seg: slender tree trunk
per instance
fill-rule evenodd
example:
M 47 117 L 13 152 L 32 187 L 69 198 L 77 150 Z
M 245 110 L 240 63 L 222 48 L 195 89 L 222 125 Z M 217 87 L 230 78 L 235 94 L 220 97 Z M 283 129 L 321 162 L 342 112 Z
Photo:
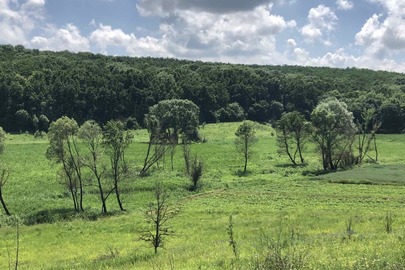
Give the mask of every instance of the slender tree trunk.
M 118 184 L 116 181 L 115 186 L 115 190 L 117 201 L 118 204 L 121 211 L 125 211 L 125 209 L 123 207 L 120 197 L 120 193 L 118 188 Z
M 16 253 L 15 266 L 15 270 L 18 270 L 19 260 L 19 255 L 20 243 L 19 226 L 19 222 L 17 218 L 16 223 Z
M 102 203 L 102 213 L 107 213 L 106 201 L 104 197 L 104 192 L 102 186 L 101 180 L 99 177 L 97 178 L 99 191 L 100 197 L 100 199 Z
M 374 134 L 373 138 L 375 151 L 375 161 L 378 162 L 378 151 L 376 139 L 376 135 Z
M 246 137 L 245 140 L 245 144 L 244 148 L 245 146 L 244 156 L 245 158 L 244 169 L 243 173 L 246 174 L 247 170 L 248 154 L 248 142 Z
M 302 155 L 301 142 L 300 138 L 298 137 L 300 136 L 296 136 L 297 148 L 299 155 L 301 163 L 302 164 L 304 163 L 304 159 Z
M 283 136 L 285 148 L 287 154 L 293 164 L 296 165 L 295 159 L 292 156 L 289 150 L 289 146 L 286 133 L 284 128 L 283 131 Z
M 9 217 L 11 215 L 6 205 L 2 195 L 2 189 L 0 186 L 0 201 L 5 212 Z

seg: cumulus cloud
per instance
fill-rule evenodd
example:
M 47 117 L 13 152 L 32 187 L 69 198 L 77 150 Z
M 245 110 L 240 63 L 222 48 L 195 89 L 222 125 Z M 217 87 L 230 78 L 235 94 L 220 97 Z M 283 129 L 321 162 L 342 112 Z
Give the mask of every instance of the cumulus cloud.
M 336 4 L 338 8 L 338 9 L 343 10 L 349 10 L 353 8 L 354 6 L 353 2 L 352 2 L 348 0 L 337 0 L 336 3 Z
M 107 54 L 107 49 L 110 47 L 116 47 L 124 49 L 129 55 L 136 56 L 158 56 L 162 57 L 171 55 L 166 51 L 164 44 L 164 39 L 160 40 L 153 37 L 149 36 L 138 38 L 132 33 L 128 34 L 120 29 L 113 29 L 111 26 L 100 24 L 98 29 L 95 30 L 91 33 L 89 38 L 92 44 L 93 44 L 99 49 L 101 53 Z
M 242 0 L 203 0 L 205 1 L 197 0 L 138 0 L 137 8 L 141 15 L 146 16 L 150 16 L 154 15 L 159 16 L 166 16 L 175 12 L 185 10 L 204 12 L 215 13 L 219 14 L 236 12 L 243 11 L 249 11 L 259 6 L 267 4 L 274 2 L 273 0 L 248 0 L 250 1 Z
M 308 15 L 308 24 L 301 29 L 301 33 L 305 40 L 309 42 L 313 42 L 317 40 L 321 41 L 325 44 L 329 43 L 325 35 L 334 30 L 338 18 L 335 14 L 330 8 L 323 5 L 319 5 L 319 6 L 315 8 L 311 8 Z
M 357 45 L 364 47 L 368 54 L 382 59 L 387 57 L 391 57 L 397 53 L 405 51 L 405 20 L 404 16 L 405 12 L 405 1 L 398 1 L 390 0 L 386 1 L 378 0 L 373 0 L 379 3 L 384 7 L 386 14 L 381 14 L 379 15 L 375 14 L 366 21 L 362 28 L 356 35 L 355 39 Z
M 34 36 L 31 40 L 31 44 L 35 47 L 40 49 L 59 50 L 67 50 L 75 52 L 84 51 L 90 51 L 90 44 L 87 38 L 81 35 L 80 31 L 75 25 L 71 24 L 67 24 L 65 28 L 53 29 L 53 28 L 49 30 L 49 35 L 45 37 L 43 36 Z
M 199 58 L 207 56 L 234 55 L 234 56 L 242 54 L 249 55 L 267 53 L 275 49 L 275 35 L 289 28 L 293 28 L 297 25 L 295 21 L 287 21 L 282 17 L 271 13 L 272 4 L 271 5 L 260 6 L 250 11 L 230 13 L 231 14 L 215 14 L 207 12 L 183 11 L 172 17 L 162 22 L 160 29 L 168 44 L 168 49 L 175 54 L 187 57 L 194 55 L 194 57 Z
M 29 0 L 20 5 L 18 1 L 12 0 L 0 0 L 0 43 L 12 44 L 14 45 L 19 44 L 28 45 L 28 37 L 31 32 L 42 18 L 42 9 L 45 3 L 45 0 Z

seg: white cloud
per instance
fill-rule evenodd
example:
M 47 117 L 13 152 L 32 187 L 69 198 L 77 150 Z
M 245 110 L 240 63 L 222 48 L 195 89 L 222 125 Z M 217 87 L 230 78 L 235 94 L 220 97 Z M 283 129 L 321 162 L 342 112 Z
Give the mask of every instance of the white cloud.
M 133 33 L 129 34 L 126 33 L 120 29 L 114 29 L 110 26 L 100 24 L 98 29 L 95 30 L 91 33 L 89 38 L 92 44 L 93 44 L 99 49 L 101 53 L 107 54 L 107 49 L 110 47 L 118 47 L 124 49 L 129 55 L 136 56 L 157 56 L 155 57 L 170 56 L 164 45 L 164 41 L 148 36 L 140 38 L 137 38 Z
M 354 6 L 353 2 L 352 2 L 348 0 L 337 0 L 336 2 L 338 9 L 343 10 L 349 10 L 353 8 Z
M 260 6 L 250 11 L 230 13 L 231 14 L 216 14 L 205 12 L 184 11 L 178 12 L 171 18 L 162 23 L 160 29 L 168 44 L 169 51 L 176 55 L 183 57 L 192 57 L 200 59 L 208 57 L 234 56 L 244 55 L 248 58 L 255 54 L 260 55 L 267 55 L 275 50 L 275 35 L 284 31 L 289 28 L 293 28 L 297 25 L 295 21 L 286 21 L 283 17 L 271 14 L 272 5 L 266 5 Z
M 67 50 L 75 52 L 84 51 L 90 51 L 90 46 L 89 42 L 87 38 L 81 35 L 80 31 L 75 25 L 71 24 L 67 24 L 65 28 L 56 29 L 52 28 L 48 30 L 50 34 L 46 37 L 42 36 L 34 36 L 31 40 L 31 44 L 35 47 L 40 49 L 59 50 Z
M 19 44 L 28 45 L 28 36 L 37 25 L 38 21 L 42 20 L 42 8 L 45 3 L 43 0 L 29 0 L 22 5 L 20 5 L 18 1 L 8 0 L 0 0 L 0 43 L 12 44 L 14 45 Z
M 317 40 L 321 41 L 327 45 L 329 40 L 324 36 L 333 30 L 337 22 L 338 18 L 335 14 L 330 8 L 323 5 L 319 5 L 319 6 L 315 8 L 311 8 L 308 15 L 308 24 L 301 29 L 301 33 L 305 40 L 309 42 L 313 42 Z
M 378 2 L 384 7 L 386 14 L 379 15 L 375 14 L 367 20 L 360 31 L 355 36 L 356 45 L 362 46 L 369 55 L 382 59 L 395 56 L 398 53 L 405 51 L 405 20 L 404 16 L 405 12 L 405 1 L 396 1 L 390 0 L 386 1 L 378 0 L 374 0 L 374 2 Z
M 287 42 L 287 46 L 290 47 L 296 47 L 297 45 L 296 41 L 293 39 L 288 39 Z

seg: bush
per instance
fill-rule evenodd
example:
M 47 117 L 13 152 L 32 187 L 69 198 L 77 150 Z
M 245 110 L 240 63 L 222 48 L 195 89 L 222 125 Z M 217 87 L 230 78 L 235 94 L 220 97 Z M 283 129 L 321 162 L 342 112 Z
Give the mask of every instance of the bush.
M 195 191 L 196 190 L 198 189 L 201 184 L 201 178 L 203 174 L 203 162 L 195 156 L 191 164 L 190 177 L 192 184 L 191 190 Z

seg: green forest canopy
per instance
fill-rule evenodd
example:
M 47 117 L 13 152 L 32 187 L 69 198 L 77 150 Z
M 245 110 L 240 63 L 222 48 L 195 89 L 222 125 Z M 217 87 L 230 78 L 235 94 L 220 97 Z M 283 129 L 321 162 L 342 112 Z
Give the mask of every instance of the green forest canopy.
M 150 106 L 167 99 L 189 99 L 200 108 L 200 122 L 209 122 L 240 120 L 240 112 L 236 114 L 232 108 L 239 104 L 243 110 L 247 119 L 264 122 L 278 119 L 282 113 L 296 110 L 308 117 L 321 98 L 332 96 L 346 102 L 357 120 L 364 108 L 375 108 L 383 122 L 381 132 L 398 133 L 405 128 L 405 74 L 353 68 L 341 69 L 322 67 L 276 66 L 243 65 L 203 62 L 161 58 L 115 57 L 89 53 L 54 52 L 26 49 L 22 46 L 0 45 L 0 125 L 8 131 L 32 131 L 43 125 L 42 120 L 53 121 L 64 115 L 76 119 L 80 124 L 91 118 L 102 124 L 111 119 L 135 119 L 141 126 Z

